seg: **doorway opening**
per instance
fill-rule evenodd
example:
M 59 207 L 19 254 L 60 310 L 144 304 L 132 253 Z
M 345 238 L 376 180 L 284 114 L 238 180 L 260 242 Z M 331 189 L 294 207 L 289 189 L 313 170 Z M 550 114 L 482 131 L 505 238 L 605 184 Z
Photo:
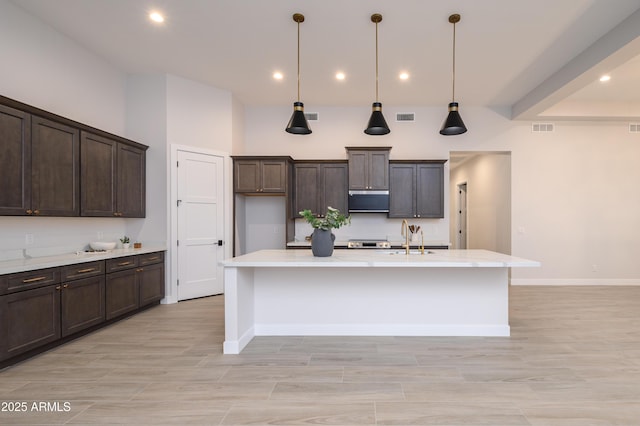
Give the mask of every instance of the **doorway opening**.
M 455 249 L 484 249 L 511 255 L 511 151 L 455 151 L 450 153 L 450 194 L 450 240 Z
M 457 240 L 456 244 L 457 248 L 462 249 L 467 249 L 467 183 L 465 182 L 457 185 L 458 189 L 457 212 Z

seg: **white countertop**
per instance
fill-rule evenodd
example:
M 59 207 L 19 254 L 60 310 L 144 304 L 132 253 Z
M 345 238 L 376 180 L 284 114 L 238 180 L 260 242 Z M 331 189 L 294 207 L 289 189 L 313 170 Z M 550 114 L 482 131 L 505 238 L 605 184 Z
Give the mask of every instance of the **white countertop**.
M 292 241 L 287 243 L 287 247 L 298 248 L 311 248 L 311 241 Z M 448 247 L 451 245 L 449 242 L 435 241 L 426 241 L 425 239 L 424 246 L 427 247 Z M 341 246 L 347 247 L 348 241 L 342 241 L 338 240 L 334 242 L 334 246 L 338 247 Z M 390 244 L 395 247 L 401 247 L 404 243 L 404 241 L 396 240 L 398 241 L 389 241 Z M 410 247 L 419 247 L 421 244 L 421 242 L 414 241 L 410 241 Z
M 448 268 L 469 267 L 540 267 L 540 262 L 525 259 L 486 250 L 425 250 L 425 254 L 421 255 L 418 250 L 412 250 L 410 255 L 406 255 L 404 250 L 361 250 L 335 249 L 332 256 L 326 257 L 314 257 L 311 251 L 303 250 L 262 250 L 222 261 L 221 264 L 226 267 L 371 267 L 444 267 Z
M 133 248 L 125 249 L 116 249 L 105 252 L 95 253 L 83 253 L 79 254 L 73 253 L 39 257 L 10 260 L 0 262 L 0 274 L 9 274 L 47 268 L 70 265 L 108 259 L 149 253 L 168 250 L 165 245 L 157 244 L 150 244 L 138 249 Z

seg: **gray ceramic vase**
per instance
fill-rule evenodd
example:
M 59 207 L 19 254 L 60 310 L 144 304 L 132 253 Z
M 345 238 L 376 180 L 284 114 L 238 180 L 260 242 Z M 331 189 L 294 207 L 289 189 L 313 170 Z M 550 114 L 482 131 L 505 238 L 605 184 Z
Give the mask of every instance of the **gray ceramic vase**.
M 335 235 L 329 230 L 315 229 L 312 235 L 311 244 L 312 252 L 314 256 L 319 257 L 327 257 L 332 255 L 334 246 Z

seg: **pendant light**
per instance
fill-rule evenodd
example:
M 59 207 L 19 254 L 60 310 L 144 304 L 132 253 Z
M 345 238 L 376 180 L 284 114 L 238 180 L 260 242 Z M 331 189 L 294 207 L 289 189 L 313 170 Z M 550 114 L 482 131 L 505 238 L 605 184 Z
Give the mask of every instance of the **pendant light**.
M 293 19 L 297 24 L 297 97 L 297 101 L 293 103 L 294 109 L 293 113 L 285 130 L 289 133 L 303 135 L 312 133 L 312 131 L 309 127 L 307 120 L 304 114 L 304 106 L 300 99 L 300 23 L 304 22 L 304 15 L 298 13 L 293 14 Z
M 458 111 L 458 104 L 455 100 L 455 48 L 456 44 L 455 31 L 455 24 L 460 21 L 460 14 L 453 14 L 449 16 L 449 22 L 453 24 L 453 56 L 452 79 L 452 101 L 448 106 L 448 115 L 440 131 L 440 134 L 445 135 L 457 135 L 465 133 L 467 130 L 461 117 Z
M 375 71 L 376 77 L 375 81 L 376 89 L 376 96 L 375 101 L 372 106 L 372 113 L 368 123 L 367 128 L 363 131 L 367 134 L 372 135 L 384 135 L 390 133 L 390 130 L 386 122 L 382 113 L 382 105 L 378 99 L 378 23 L 382 21 L 382 14 L 372 14 L 370 20 L 376 24 L 376 67 Z

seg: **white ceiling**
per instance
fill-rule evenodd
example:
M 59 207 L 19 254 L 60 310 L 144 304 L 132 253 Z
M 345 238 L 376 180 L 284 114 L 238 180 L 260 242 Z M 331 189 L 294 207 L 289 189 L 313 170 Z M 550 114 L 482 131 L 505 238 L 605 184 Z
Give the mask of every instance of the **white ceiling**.
M 370 20 L 371 13 L 381 13 L 384 19 L 379 25 L 379 72 L 380 100 L 384 105 L 445 107 L 451 99 L 452 25 L 447 20 L 451 13 L 461 13 L 462 19 L 456 26 L 456 99 L 463 107 L 476 106 L 512 111 L 513 118 L 640 118 L 640 0 L 224 0 L 11 0 L 16 4 L 127 73 L 169 73 L 229 90 L 245 105 L 290 105 L 296 98 L 296 25 L 291 15 L 298 11 L 306 16 L 301 26 L 301 99 L 309 112 L 316 106 L 346 106 L 369 105 L 375 100 L 375 25 Z M 155 9 L 167 16 L 163 25 L 152 24 L 146 16 Z M 605 85 L 596 80 L 603 73 L 610 73 L 613 79 Z M 338 69 L 346 73 L 346 81 L 339 82 L 333 77 Z M 271 76 L 278 69 L 286 76 L 280 83 Z M 409 81 L 399 81 L 399 71 L 408 71 Z

